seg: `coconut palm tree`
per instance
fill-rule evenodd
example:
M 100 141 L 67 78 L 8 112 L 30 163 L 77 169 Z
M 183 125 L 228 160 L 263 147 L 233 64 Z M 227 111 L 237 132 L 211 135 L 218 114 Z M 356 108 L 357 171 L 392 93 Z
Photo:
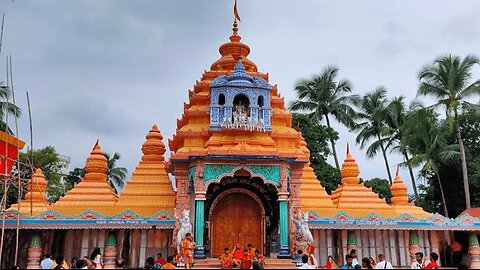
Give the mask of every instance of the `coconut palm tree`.
M 117 194 L 122 190 L 125 185 L 125 182 L 127 174 L 127 169 L 123 167 L 116 167 L 116 163 L 120 158 L 120 154 L 119 154 L 115 152 L 111 157 L 108 153 L 104 153 L 104 154 L 108 161 L 108 169 L 106 174 L 107 174 L 109 181 L 110 184 Z
M 16 106 L 12 103 L 10 101 L 12 94 L 11 88 L 3 83 L 0 83 L 0 130 L 9 133 L 9 134 L 13 134 L 12 130 L 9 128 L 6 120 L 7 118 L 7 114 L 10 118 L 11 117 L 19 116 L 21 112 L 20 108 Z
M 406 165 L 409 171 L 412 185 L 414 193 L 415 203 L 419 202 L 418 192 L 412 167 L 408 162 L 410 159 L 408 146 L 404 142 L 405 130 L 411 122 L 411 119 L 414 119 L 416 114 L 424 107 L 417 101 L 412 101 L 407 109 L 404 96 L 400 96 L 392 99 L 387 106 L 385 122 L 387 128 L 388 140 L 386 145 L 386 149 L 391 149 L 391 151 L 395 151 L 403 155 L 405 161 L 402 165 Z
M 432 65 L 428 65 L 422 68 L 419 74 L 420 86 L 418 91 L 418 95 L 431 96 L 435 98 L 436 102 L 432 107 L 438 107 L 443 106 L 446 111 L 447 118 L 452 120 L 455 127 L 456 135 L 460 150 L 460 155 L 462 167 L 462 171 L 465 194 L 466 208 L 471 208 L 471 204 L 466 159 L 463 139 L 461 133 L 459 119 L 459 109 L 461 105 L 471 105 L 466 99 L 480 96 L 480 80 L 477 80 L 470 84 L 469 81 L 472 75 L 472 70 L 473 66 L 480 63 L 479 59 L 473 55 L 468 55 L 463 59 L 457 56 L 450 55 L 437 58 Z
M 450 145 L 448 142 L 448 132 L 437 125 L 435 112 L 426 110 L 422 112 L 422 116 L 416 117 L 416 121 L 405 129 L 405 137 L 408 144 L 414 145 L 413 155 L 408 162 L 412 167 L 421 166 L 419 174 L 425 178 L 435 177 L 437 179 L 440 190 L 442 203 L 445 216 L 449 217 L 442 180 L 440 175 L 439 170 L 443 165 L 459 156 L 459 149 L 458 145 Z
M 390 184 L 392 184 L 392 178 L 386 153 L 387 149 L 386 146 L 388 142 L 388 134 L 389 130 L 385 122 L 385 120 L 388 114 L 386 105 L 388 101 L 386 97 L 386 89 L 382 87 L 378 87 L 372 92 L 370 92 L 361 97 L 354 100 L 354 103 L 357 108 L 356 112 L 356 116 L 359 121 L 352 130 L 359 131 L 356 140 L 357 144 L 360 144 L 361 150 L 366 146 L 368 142 L 373 141 L 368 147 L 367 152 L 367 157 L 371 158 L 377 154 L 380 149 L 382 152 Z
M 319 74 L 314 76 L 310 79 L 302 79 L 297 82 L 295 86 L 295 90 L 297 94 L 298 99 L 290 103 L 289 110 L 306 113 L 314 120 L 321 121 L 325 118 L 326 124 L 329 129 L 332 129 L 330 121 L 330 116 L 332 116 L 339 122 L 348 127 L 354 126 L 353 116 L 355 115 L 353 109 L 350 105 L 352 101 L 352 95 L 349 95 L 353 89 L 350 81 L 344 79 L 336 80 L 339 68 L 332 66 L 328 66 Z M 335 162 L 336 168 L 340 170 L 340 166 L 337 155 L 335 144 L 335 140 L 332 136 L 330 140 L 332 152 Z

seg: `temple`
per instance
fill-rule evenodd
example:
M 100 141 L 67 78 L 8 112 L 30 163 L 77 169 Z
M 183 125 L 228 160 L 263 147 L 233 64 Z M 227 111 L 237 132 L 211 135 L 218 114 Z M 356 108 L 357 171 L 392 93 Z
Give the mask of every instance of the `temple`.
M 410 267 L 416 251 L 444 253 L 455 232 L 464 232 L 478 248 L 477 235 L 480 229 L 480 219 L 464 214 L 454 220 L 430 213 L 410 203 L 407 196 L 407 188 L 397 173 L 391 189 L 393 197 L 390 205 L 360 181 L 360 169 L 348 147 L 341 171 L 341 184 L 329 196 L 318 180 L 309 162 L 310 153 L 300 131 L 292 128 L 292 114 L 286 110 L 285 103 L 277 87 L 269 82 L 268 74 L 259 71 L 257 65 L 249 59 L 250 47 L 241 42 L 236 21 L 229 41 L 219 47 L 220 56 L 201 77 L 189 92 L 189 101 L 184 104 L 183 114 L 177 121 L 176 132 L 168 142 L 170 157 L 168 161 L 164 160 L 165 148 L 162 135 L 155 124 L 147 134 L 145 143 L 140 147 L 143 155 L 124 191 L 118 197 L 109 185 L 106 173 L 108 163 L 97 140 L 85 165 L 86 175 L 78 184 L 56 203 L 46 203 L 45 193 L 47 182 L 40 168 L 36 171 L 28 185 L 28 192 L 19 205 L 13 205 L 7 212 L 6 226 L 12 231 L 17 225 L 16 217 L 20 215 L 21 240 L 21 254 L 28 263 L 19 267 L 37 268 L 41 255 L 63 252 L 66 258 L 88 255 L 95 247 L 101 247 L 107 268 L 111 268 L 115 258 L 126 258 L 130 267 L 142 267 L 146 258 L 160 252 L 166 255 L 173 255 L 181 224 L 190 221 L 196 245 L 195 256 L 198 260 L 210 257 L 218 257 L 224 249 L 238 243 L 243 247 L 250 243 L 268 257 L 291 258 L 292 252 L 304 246 L 306 239 L 299 235 L 302 230 L 298 225 L 303 219 L 314 239 L 307 244 L 316 246 L 315 254 L 320 263 L 325 263 L 330 254 L 340 263 L 350 249 L 357 249 L 360 256 L 375 256 L 382 252 L 397 267 Z M 175 180 L 175 190 L 168 174 Z

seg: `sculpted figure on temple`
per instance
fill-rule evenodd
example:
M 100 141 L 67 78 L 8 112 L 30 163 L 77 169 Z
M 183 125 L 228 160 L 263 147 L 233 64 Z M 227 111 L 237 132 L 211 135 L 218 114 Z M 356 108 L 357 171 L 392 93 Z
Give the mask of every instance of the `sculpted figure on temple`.
M 308 227 L 308 213 L 302 214 L 301 210 L 297 207 L 293 206 L 290 211 L 290 216 L 296 227 L 295 233 L 295 237 L 292 242 L 293 246 L 292 247 L 292 257 L 296 260 L 300 260 L 302 254 L 307 254 L 310 248 L 310 245 L 314 242 L 313 237 Z
M 190 210 L 183 210 L 182 213 L 182 217 L 178 218 L 179 217 L 175 216 L 179 223 L 180 224 L 180 228 L 177 234 L 176 240 L 177 246 L 177 250 L 180 254 L 180 249 L 182 241 L 184 240 L 187 233 L 193 234 L 192 233 L 192 225 L 190 222 L 190 218 L 189 216 Z

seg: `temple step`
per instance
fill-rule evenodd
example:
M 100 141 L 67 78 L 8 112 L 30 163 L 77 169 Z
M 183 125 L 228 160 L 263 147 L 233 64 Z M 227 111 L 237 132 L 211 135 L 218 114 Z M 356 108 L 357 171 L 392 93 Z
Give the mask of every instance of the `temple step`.
M 297 269 L 297 268 L 293 262 L 292 264 L 292 260 L 286 259 L 280 259 L 268 258 L 265 260 L 266 264 L 265 270 L 266 269 Z M 194 261 L 194 264 L 193 269 L 220 269 L 220 262 L 218 258 L 206 258 L 208 259 L 201 260 L 199 259 Z

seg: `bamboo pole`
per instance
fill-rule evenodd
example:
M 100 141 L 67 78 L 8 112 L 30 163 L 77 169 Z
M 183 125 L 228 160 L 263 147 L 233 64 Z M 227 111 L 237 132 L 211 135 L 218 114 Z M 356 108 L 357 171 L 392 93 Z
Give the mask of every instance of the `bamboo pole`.
M 3 246 L 4 242 L 5 224 L 6 203 L 7 199 L 8 189 L 8 179 L 6 176 L 6 172 L 8 168 L 7 163 L 7 161 L 5 161 L 5 167 L 4 165 L 5 172 L 4 176 L 5 180 L 4 185 L 4 192 L 2 200 L 2 226 L 1 230 L 0 249 L 0 269 L 3 265 Z M 5 121 L 5 133 L 8 133 L 8 112 L 5 107 L 4 109 Z M 8 140 L 5 140 L 5 155 L 8 156 Z M 9 85 L 9 80 L 8 59 L 7 62 L 7 88 Z M 8 101 L 8 96 L 7 98 L 7 103 Z
M 18 264 L 18 260 L 19 238 L 20 216 L 20 207 L 22 196 L 22 189 L 20 173 L 20 165 L 19 158 L 20 154 L 19 143 L 19 137 L 18 118 L 17 109 L 14 110 L 15 130 L 16 137 L 17 161 L 16 165 L 17 169 L 17 177 L 18 191 L 17 195 L 18 199 L 17 208 L 17 219 L 16 234 L 15 257 L 14 261 L 16 266 Z M 10 78 L 12 94 L 12 100 L 15 109 L 16 107 L 16 103 L 14 87 L 13 79 L 12 56 L 10 55 L 9 65 L 10 73 Z
M 32 122 L 31 111 L 29 95 L 28 91 L 26 91 L 27 103 L 29 118 L 30 139 L 30 145 L 31 157 L 30 164 L 31 174 L 33 178 L 34 170 L 34 163 L 33 144 L 33 135 Z M 30 198 L 30 216 L 33 216 L 33 199 L 31 195 Z M 32 191 L 33 189 L 33 181 L 30 181 L 30 187 Z

